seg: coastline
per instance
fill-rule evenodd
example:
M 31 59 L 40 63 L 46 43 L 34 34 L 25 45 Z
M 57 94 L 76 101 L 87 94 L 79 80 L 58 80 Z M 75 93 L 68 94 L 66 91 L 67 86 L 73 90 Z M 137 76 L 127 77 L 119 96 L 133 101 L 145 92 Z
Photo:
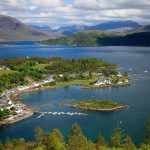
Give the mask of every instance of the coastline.
M 5 119 L 2 121 L 0 121 L 0 126 L 6 125 L 13 124 L 26 119 L 34 115 L 35 113 L 33 110 L 26 107 L 28 110 L 28 114 L 24 115 L 26 116 L 19 117 L 14 120 L 10 120 L 9 118 Z
M 102 108 L 98 109 L 83 107 L 77 107 L 72 105 L 71 107 L 73 108 L 85 110 L 94 111 L 107 112 L 119 111 L 120 110 L 126 108 L 130 107 L 127 105 L 118 106 L 113 108 Z
M 61 82 L 57 85 L 51 86 L 44 85 L 43 87 L 30 89 L 19 92 L 14 93 L 9 96 L 13 99 L 11 100 L 19 100 L 19 96 L 22 94 L 30 92 L 39 91 L 45 90 L 46 89 L 50 90 L 55 89 L 62 87 L 76 85 L 80 86 L 81 89 L 93 89 L 102 88 L 115 87 L 119 87 L 131 85 L 131 82 L 125 84 L 117 85 L 109 85 L 93 86 L 89 85 L 81 83 L 82 84 L 77 83 L 67 82 Z
M 21 103 L 21 100 L 20 102 L 19 97 L 21 94 L 30 92 L 43 90 L 48 89 L 50 90 L 59 88 L 60 87 L 66 86 L 77 85 L 82 86 L 79 88 L 85 89 L 102 88 L 113 87 L 126 86 L 132 84 L 129 82 L 128 84 L 116 85 L 109 85 L 97 86 L 93 86 L 86 84 L 88 83 L 87 80 L 72 80 L 74 81 L 66 82 L 61 82 L 56 85 L 52 86 L 45 84 L 41 86 L 43 87 L 39 87 L 28 89 L 21 91 L 20 91 L 13 93 L 10 94 L 9 97 L 12 101 L 16 101 L 20 103 L 20 104 L 24 106 L 24 108 L 22 109 L 26 110 L 26 114 L 22 115 L 24 116 L 18 116 L 20 117 L 13 119 L 15 120 L 9 120 L 11 119 L 7 118 L 2 121 L 0 121 L 0 126 L 3 125 L 12 124 L 28 118 L 35 114 L 35 111 L 31 108 L 30 108 L 27 106 Z M 110 109 L 102 109 L 98 110 L 97 111 L 116 111 L 123 108 L 128 107 L 126 106 L 121 106 L 116 108 Z M 95 111 L 97 110 L 93 110 L 95 109 L 92 110 Z M 92 80 L 94 79 L 89 79 Z M 79 83 L 80 82 L 82 83 Z

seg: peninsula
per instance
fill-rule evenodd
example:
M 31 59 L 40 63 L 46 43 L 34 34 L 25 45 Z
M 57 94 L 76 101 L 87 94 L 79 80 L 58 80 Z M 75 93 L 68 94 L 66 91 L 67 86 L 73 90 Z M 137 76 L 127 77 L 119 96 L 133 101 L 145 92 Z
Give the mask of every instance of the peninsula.
M 80 85 L 84 88 L 98 88 L 105 87 L 122 86 L 130 84 L 130 79 L 127 73 L 122 73 L 117 71 L 118 65 L 109 62 L 94 58 L 67 59 L 59 58 L 58 57 L 52 58 L 32 58 L 26 57 L 28 58 L 15 58 L 0 60 L 0 125 L 3 124 L 13 123 L 21 120 L 31 116 L 34 114 L 34 110 L 21 103 L 18 99 L 18 94 L 31 91 L 37 90 L 41 90 L 45 88 L 50 88 L 48 89 L 56 88 L 61 86 L 76 85 Z M 116 106 L 119 107 L 121 106 Z
M 72 105 L 71 106 L 71 107 L 85 110 L 99 111 L 104 112 L 108 112 L 117 111 L 127 107 L 127 105 L 122 104 L 106 100 L 102 101 L 98 100 L 87 100 L 85 101 L 81 101 L 76 103 Z

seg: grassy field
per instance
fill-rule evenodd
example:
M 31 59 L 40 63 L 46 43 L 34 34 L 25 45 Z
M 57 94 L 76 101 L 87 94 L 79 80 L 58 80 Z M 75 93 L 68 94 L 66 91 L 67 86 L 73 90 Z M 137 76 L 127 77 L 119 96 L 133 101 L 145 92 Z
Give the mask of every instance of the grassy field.
M 0 76 L 4 74 L 14 73 L 18 71 L 8 70 L 0 70 Z
M 55 88 L 62 86 L 76 85 L 81 85 L 85 86 L 90 87 L 90 84 L 89 83 L 94 81 L 98 79 L 98 77 L 92 77 L 94 78 L 86 79 L 78 79 L 72 80 L 68 82 L 57 82 L 56 85 L 50 87 Z
M 34 66 L 31 68 L 40 69 L 45 69 L 45 66 L 48 66 L 50 64 L 38 64 Z

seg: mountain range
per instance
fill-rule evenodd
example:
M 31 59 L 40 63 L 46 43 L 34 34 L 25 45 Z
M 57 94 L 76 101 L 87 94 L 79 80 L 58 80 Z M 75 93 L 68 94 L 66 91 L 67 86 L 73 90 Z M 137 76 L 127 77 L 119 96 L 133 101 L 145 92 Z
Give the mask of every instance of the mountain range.
M 54 30 L 48 26 L 41 26 L 29 25 L 32 27 L 36 29 L 48 31 L 50 32 L 51 31 L 56 32 L 63 35 L 70 36 L 71 36 L 78 32 L 92 30 L 99 30 L 106 31 L 123 32 L 127 32 L 132 30 L 137 29 L 142 27 L 142 25 L 141 25 L 136 22 L 129 20 L 125 21 L 112 21 L 99 24 L 91 26 L 84 25 L 80 25 L 64 26 L 60 27 L 56 30 Z
M 62 27 L 59 28 L 58 31 L 65 35 L 71 35 L 78 32 L 92 30 L 96 30 L 109 31 L 122 32 L 129 31 L 135 29 L 141 28 L 143 26 L 141 25 L 136 22 L 130 21 L 132 20 L 128 20 L 126 21 L 112 21 L 99 24 L 91 26 L 81 25 L 66 26 Z
M 150 45 L 149 37 L 150 29 L 150 25 L 143 26 L 137 23 L 130 20 L 124 21 L 115 21 L 107 22 L 91 26 L 81 25 L 65 26 L 54 30 L 49 26 L 27 25 L 25 24 L 13 17 L 2 15 L 0 15 L 0 41 L 45 41 L 42 43 L 57 44 L 70 45 L 87 46 L 91 46 L 112 45 L 136 45 L 136 44 L 145 46 Z

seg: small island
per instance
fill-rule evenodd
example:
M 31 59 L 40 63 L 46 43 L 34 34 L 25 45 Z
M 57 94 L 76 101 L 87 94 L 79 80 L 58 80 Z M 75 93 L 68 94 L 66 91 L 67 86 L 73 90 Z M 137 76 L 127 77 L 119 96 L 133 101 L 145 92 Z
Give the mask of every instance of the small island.
M 71 106 L 71 107 L 85 110 L 100 111 L 104 112 L 108 112 L 117 111 L 122 109 L 128 107 L 127 105 L 114 102 L 106 100 L 102 101 L 98 100 L 88 100 L 84 101 L 81 101 L 76 103 L 72 105 Z

